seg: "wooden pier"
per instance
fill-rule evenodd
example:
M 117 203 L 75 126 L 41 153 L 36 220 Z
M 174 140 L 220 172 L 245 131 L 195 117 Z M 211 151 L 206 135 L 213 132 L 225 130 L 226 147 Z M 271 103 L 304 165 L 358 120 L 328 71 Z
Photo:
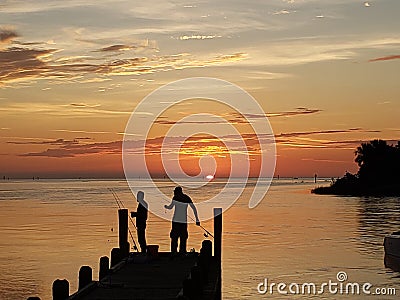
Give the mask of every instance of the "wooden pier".
M 189 299 L 200 300 L 204 299 L 215 300 L 221 300 L 221 265 L 222 233 L 222 208 L 214 208 L 214 241 L 204 239 L 200 252 L 191 252 L 184 254 L 172 254 L 168 252 L 149 251 L 145 254 L 129 252 L 128 233 L 128 209 L 122 209 L 118 210 L 119 224 L 119 247 L 111 250 L 111 260 L 106 256 L 100 258 L 99 266 L 99 281 L 92 281 L 92 267 L 83 265 L 79 271 L 79 289 L 70 296 L 69 291 L 69 284 L 67 280 L 55 280 L 53 284 L 53 300 L 101 300 L 108 299 L 129 300 L 133 299 L 150 300 Z M 32 297 L 28 299 L 40 299 Z

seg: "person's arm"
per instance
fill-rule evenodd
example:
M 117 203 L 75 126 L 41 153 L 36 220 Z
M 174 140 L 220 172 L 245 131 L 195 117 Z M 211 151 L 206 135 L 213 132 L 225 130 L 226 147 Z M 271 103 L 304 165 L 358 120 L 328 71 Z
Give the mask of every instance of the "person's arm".
M 174 206 L 175 204 L 173 199 L 170 205 L 165 205 L 163 206 L 167 209 L 172 209 Z
M 194 202 L 190 202 L 189 204 L 192 209 L 196 219 L 196 225 L 199 226 L 200 226 L 200 221 L 198 215 L 197 209 L 193 203 Z

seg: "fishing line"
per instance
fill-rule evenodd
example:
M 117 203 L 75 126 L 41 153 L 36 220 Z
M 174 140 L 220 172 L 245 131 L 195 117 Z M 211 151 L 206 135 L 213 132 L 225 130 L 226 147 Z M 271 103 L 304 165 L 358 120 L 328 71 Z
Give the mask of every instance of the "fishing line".
M 109 192 L 110 190 L 117 204 L 119 209 L 124 208 L 126 208 L 125 207 L 122 201 L 116 193 L 112 188 L 108 188 Z M 128 226 L 128 231 L 131 237 L 132 241 L 134 245 L 133 244 L 133 249 L 139 252 L 138 248 L 132 233 Z M 137 228 L 132 219 L 131 216 L 130 217 L 128 213 L 128 217 L 130 221 L 137 231 Z
M 118 200 L 118 199 L 115 194 L 113 190 L 114 189 L 108 188 L 109 192 L 110 190 L 112 194 L 114 198 L 114 199 L 116 202 L 119 209 L 121 209 L 121 205 Z
M 113 189 L 109 188 L 109 189 L 112 193 L 117 203 L 119 208 L 121 209 L 121 207 L 125 209 L 125 207 L 122 201 L 119 197 L 118 195 Z M 137 228 L 132 219 L 130 215 L 128 213 L 128 217 L 131 223 L 135 228 L 137 231 Z

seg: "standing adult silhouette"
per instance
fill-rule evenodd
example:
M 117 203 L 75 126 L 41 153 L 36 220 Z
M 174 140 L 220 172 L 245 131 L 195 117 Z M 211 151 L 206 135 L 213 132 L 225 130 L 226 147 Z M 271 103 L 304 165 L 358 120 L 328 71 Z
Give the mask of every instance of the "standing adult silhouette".
M 148 205 L 146 201 L 144 199 L 144 192 L 140 191 L 138 191 L 137 196 L 138 207 L 136 212 L 131 212 L 131 217 L 136 217 L 136 223 L 138 240 L 141 250 L 142 253 L 146 253 L 146 250 L 147 246 L 145 233 L 146 227 L 146 223 L 148 215 Z
M 187 222 L 187 207 L 190 206 L 193 211 L 194 215 L 196 219 L 196 225 L 200 227 L 200 222 L 198 216 L 197 210 L 191 198 L 187 195 L 183 193 L 182 188 L 178 186 L 174 190 L 174 195 L 171 204 L 163 206 L 167 209 L 175 208 L 173 217 L 172 222 L 172 228 L 170 233 L 171 243 L 171 254 L 177 253 L 178 243 L 178 239 L 180 240 L 179 245 L 179 253 L 186 253 L 186 246 L 188 237 Z

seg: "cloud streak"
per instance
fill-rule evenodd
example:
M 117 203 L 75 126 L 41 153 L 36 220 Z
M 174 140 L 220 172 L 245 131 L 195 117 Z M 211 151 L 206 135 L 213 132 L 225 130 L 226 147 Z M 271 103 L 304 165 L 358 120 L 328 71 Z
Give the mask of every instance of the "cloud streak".
M 181 36 L 177 39 L 185 41 L 186 40 L 205 40 L 210 39 L 221 38 L 221 36 L 213 35 L 193 35 L 189 36 L 187 35 L 183 35 L 185 36 Z
M 20 145 L 60 145 L 62 146 L 76 144 L 74 145 L 79 144 L 79 140 L 82 140 L 82 138 L 76 138 L 78 139 L 70 140 L 60 139 L 52 140 L 32 141 L 10 141 L 6 142 L 9 144 Z
M 268 118 L 281 117 L 290 117 L 302 115 L 306 115 L 318 113 L 323 110 L 317 109 L 312 109 L 300 107 L 292 111 L 288 111 L 276 112 L 260 114 L 246 114 L 234 113 L 222 114 L 221 117 L 227 121 L 209 120 L 207 116 L 202 116 L 202 119 L 196 120 L 185 121 L 179 120 L 171 120 L 166 116 L 161 116 L 153 123 L 161 125 L 173 125 L 178 124 L 182 125 L 189 124 L 224 124 L 227 122 L 231 124 L 248 124 L 248 121 L 252 121 L 261 120 Z
M 136 48 L 135 46 L 125 45 L 120 44 L 118 45 L 113 45 L 106 47 L 100 48 L 102 49 L 96 50 L 99 52 L 111 52 L 126 51 L 131 50 Z
M 146 155 L 161 155 L 161 145 L 164 151 L 169 152 L 173 152 L 180 151 L 181 154 L 191 154 L 192 156 L 209 154 L 210 155 L 224 156 L 231 154 L 243 154 L 247 153 L 251 156 L 256 156 L 260 154 L 260 143 L 265 144 L 269 144 L 273 142 L 273 136 L 266 134 L 244 133 L 240 135 L 226 135 L 218 137 L 206 135 L 195 135 L 187 139 L 180 136 L 160 137 L 148 138 L 147 140 L 135 139 L 125 141 L 127 150 L 131 154 L 140 153 L 144 142 L 146 145 Z M 25 153 L 18 155 L 25 157 L 38 157 L 67 158 L 88 155 L 96 155 L 122 154 L 122 141 L 96 142 L 89 142 L 87 138 L 76 138 L 72 140 L 58 139 L 54 140 L 16 141 L 11 141 L 7 143 L 18 145 L 49 145 L 56 146 L 42 151 Z M 351 128 L 347 129 L 339 129 L 297 132 L 288 132 L 275 135 L 275 142 L 280 146 L 294 148 L 298 148 L 345 149 L 353 149 L 361 143 L 368 141 L 368 139 L 344 140 L 324 140 L 313 138 L 303 138 L 306 136 L 345 134 L 357 132 L 374 133 L 378 131 L 365 130 L 361 128 Z M 228 143 L 234 147 L 229 152 L 225 146 L 221 146 L 221 142 Z M 246 149 L 243 150 L 241 140 L 246 144 Z M 183 139 L 185 141 L 184 145 L 180 144 Z
M 7 106 L 0 107 L 0 113 L 5 114 L 11 115 L 22 114 L 39 113 L 45 115 L 49 115 L 59 117 L 75 117 L 79 116 L 88 117 L 95 116 L 93 117 L 116 115 L 129 115 L 133 112 L 129 111 L 120 111 L 111 109 L 103 108 L 98 104 L 75 103 L 71 103 L 66 105 L 60 105 L 44 103 L 29 104 L 23 103 L 17 104 L 11 104 Z
M 300 65 L 317 62 L 328 61 L 353 59 L 359 56 L 359 51 L 362 49 L 397 49 L 400 44 L 400 38 L 395 37 L 391 38 L 382 38 L 378 39 L 368 38 L 364 40 L 342 40 L 335 37 L 330 38 L 314 36 L 310 37 L 306 37 L 282 39 L 271 41 L 267 44 L 260 43 L 258 47 L 242 48 L 241 50 L 248 54 L 252 59 L 240 63 L 240 65 L 252 67 L 261 66 L 281 66 Z M 397 55 L 388 58 L 396 59 Z
M 65 142 L 61 142 L 60 147 L 47 149 L 43 151 L 39 152 L 31 152 L 18 155 L 24 157 L 38 157 L 61 158 L 68 158 L 85 155 L 94 154 L 121 154 L 122 141 L 116 141 L 97 143 L 86 143 L 82 144 L 79 140 L 74 140 L 74 142 L 69 143 L 69 141 Z M 34 144 L 36 145 L 40 142 L 36 142 Z
M 392 55 L 390 56 L 380 57 L 372 59 L 369 60 L 369 62 L 383 61 L 387 61 L 391 60 L 400 59 L 400 55 Z
M 81 56 L 73 58 L 54 57 L 57 52 L 58 56 L 62 50 L 56 49 L 42 49 L 22 47 L 8 47 L 10 48 L 0 50 L 0 61 L 1 65 L 0 74 L 0 86 L 16 82 L 27 81 L 35 79 L 43 79 L 85 81 L 89 75 L 106 76 L 121 76 L 146 74 L 191 68 L 196 68 L 217 65 L 221 65 L 242 60 L 248 56 L 244 53 L 238 53 L 218 55 L 202 58 L 197 58 L 192 55 L 185 53 L 159 56 L 153 55 L 148 57 L 144 56 L 121 58 L 109 57 L 111 58 Z M 127 50 L 126 45 L 114 45 L 95 51 L 106 52 L 111 52 Z

